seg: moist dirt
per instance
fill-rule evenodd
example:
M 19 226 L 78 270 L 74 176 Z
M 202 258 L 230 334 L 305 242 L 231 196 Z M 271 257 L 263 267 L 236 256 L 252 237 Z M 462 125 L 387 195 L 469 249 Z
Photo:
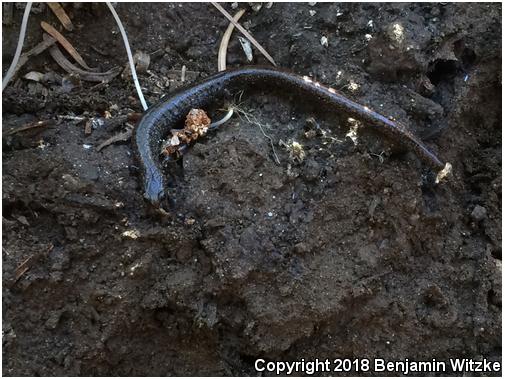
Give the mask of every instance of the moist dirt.
M 100 143 L 133 127 L 142 109 L 127 73 L 106 84 L 91 83 L 66 74 L 47 52 L 30 59 L 3 93 L 3 175 L 3 373 L 10 376 L 133 375 L 255 375 L 255 359 L 294 361 L 303 359 L 368 358 L 424 360 L 458 358 L 501 360 L 501 4 L 389 4 L 275 3 L 255 11 L 248 5 L 241 22 L 273 57 L 279 66 L 310 77 L 385 115 L 406 123 L 443 161 L 452 163 L 453 174 L 440 184 L 414 154 L 344 114 L 321 108 L 310 97 L 301 99 L 283 91 L 244 91 L 233 96 L 242 113 L 195 144 L 179 162 L 169 164 L 171 208 L 166 216 L 156 213 L 144 201 L 131 141 L 120 141 L 98 149 Z M 208 3 L 162 4 L 116 3 L 134 50 L 150 54 L 149 69 L 138 75 L 149 105 L 175 90 L 217 72 L 217 48 L 229 22 Z M 64 31 L 48 7 L 37 5 L 30 18 L 24 52 L 42 41 L 41 20 L 58 27 L 89 64 L 102 72 L 127 63 L 126 53 L 115 22 L 104 4 L 69 4 L 64 7 L 75 25 L 74 32 Z M 13 58 L 23 10 L 14 7 L 12 24 L 3 26 L 3 73 Z M 235 30 L 228 49 L 228 67 L 269 63 L 253 48 L 253 62 L 246 60 Z M 214 121 L 223 115 L 223 99 L 206 110 Z M 22 78 L 30 70 L 46 74 L 39 83 Z M 15 130 L 37 121 L 47 121 L 47 125 L 23 131 Z M 237 13 L 230 4 L 224 4 L 229 13 Z

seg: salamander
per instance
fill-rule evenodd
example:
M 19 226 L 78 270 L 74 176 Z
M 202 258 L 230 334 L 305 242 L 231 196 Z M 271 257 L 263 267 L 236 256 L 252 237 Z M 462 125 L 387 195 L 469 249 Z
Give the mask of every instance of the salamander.
M 413 150 L 422 161 L 435 170 L 441 170 L 445 167 L 441 160 L 433 153 L 411 132 L 403 125 L 349 99 L 333 89 L 324 86 L 306 76 L 301 76 L 287 71 L 264 67 L 252 66 L 223 71 L 209 77 L 198 83 L 172 94 L 147 110 L 139 122 L 134 132 L 134 147 L 139 164 L 143 182 L 144 198 L 158 208 L 166 195 L 165 188 L 166 182 L 163 172 L 160 156 L 160 145 L 169 133 L 187 114 L 193 108 L 202 108 L 224 95 L 229 94 L 233 91 L 254 88 L 274 88 L 289 93 L 295 93 L 301 95 L 308 101 L 324 104 L 338 111 L 344 112 L 355 118 L 363 121 L 397 142 Z

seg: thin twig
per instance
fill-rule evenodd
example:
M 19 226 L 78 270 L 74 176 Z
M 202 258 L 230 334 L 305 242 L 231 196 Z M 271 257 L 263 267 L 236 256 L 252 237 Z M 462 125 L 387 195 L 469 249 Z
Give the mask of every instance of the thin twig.
M 17 128 L 16 128 L 10 130 L 5 133 L 7 135 L 11 135 L 24 131 L 36 128 L 44 127 L 52 124 L 54 122 L 51 120 L 42 120 L 40 121 L 32 122 Z
M 43 256 L 48 254 L 53 250 L 54 246 L 53 244 L 49 244 L 46 250 L 44 251 L 40 251 L 33 254 L 22 262 L 18 266 L 15 271 L 15 282 L 17 282 L 32 266 L 31 267 L 32 260 L 34 264 L 35 263 Z
M 31 256 L 26 259 L 20 264 L 18 266 L 15 271 L 15 282 L 17 282 L 22 276 L 25 273 L 30 269 L 30 266 L 27 264 L 33 259 L 34 255 L 33 253 Z
M 122 132 L 117 134 L 111 137 L 103 142 L 97 147 L 97 151 L 100 151 L 107 146 L 108 146 L 117 142 L 123 142 L 128 140 L 132 137 L 133 128 L 129 128 Z
M 215 2 L 210 3 L 219 10 L 231 23 L 235 25 L 240 32 L 262 53 L 274 66 L 277 66 L 274 60 L 262 46 L 256 41 L 252 35 L 237 22 L 233 18 L 222 6 Z
M 235 26 L 231 21 L 222 37 L 218 53 L 218 71 L 222 71 L 226 70 L 226 64 L 227 50 L 230 38 Z M 238 22 L 242 16 L 245 12 L 245 9 L 242 9 L 237 12 L 233 18 L 235 22 Z
M 14 77 L 22 66 L 33 56 L 37 55 L 41 53 L 54 44 L 57 41 L 53 38 L 48 36 L 48 38 L 44 40 L 27 52 L 21 55 L 15 68 L 12 75 Z

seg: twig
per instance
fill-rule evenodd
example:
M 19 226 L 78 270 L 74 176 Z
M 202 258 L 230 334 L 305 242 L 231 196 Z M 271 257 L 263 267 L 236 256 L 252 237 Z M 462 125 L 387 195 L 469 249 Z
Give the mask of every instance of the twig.
M 52 124 L 52 120 L 42 120 L 40 121 L 32 122 L 20 127 L 16 128 L 10 130 L 5 133 L 7 135 L 11 135 L 24 131 L 36 128 L 43 127 L 47 126 Z
M 277 66 L 273 59 L 268 53 L 254 38 L 254 37 L 237 22 L 233 18 L 222 6 L 215 2 L 210 3 L 219 10 L 231 23 L 235 25 L 240 32 L 262 53 L 274 66 Z
M 62 46 L 81 66 L 87 70 L 92 71 L 97 71 L 97 68 L 91 68 L 87 65 L 82 57 L 67 39 L 52 26 L 42 20 L 41 25 L 42 29 L 58 41 Z
M 227 50 L 230 38 L 235 26 L 231 21 L 222 37 L 218 53 L 218 71 L 222 71 L 226 70 L 226 64 Z M 237 12 L 233 18 L 235 22 L 238 22 L 242 16 L 245 12 L 245 9 L 242 9 Z
M 21 278 L 24 273 L 30 269 L 30 266 L 28 266 L 28 263 L 33 259 L 34 255 L 33 253 L 31 256 L 26 259 L 19 265 L 18 266 L 15 271 L 15 282 L 16 282 Z
M 73 25 L 70 19 L 62 7 L 58 2 L 48 2 L 46 3 L 56 16 L 67 31 L 73 31 Z
M 17 75 L 16 74 L 23 65 L 33 56 L 37 55 L 41 53 L 51 46 L 57 41 L 51 37 L 48 36 L 48 38 L 44 40 L 37 45 L 32 49 L 27 52 L 22 54 L 19 59 L 15 69 L 14 68 L 13 76 Z
M 63 120 L 76 121 L 80 122 L 86 119 L 86 117 L 75 116 L 67 115 L 58 115 L 57 118 Z
M 114 143 L 119 142 L 123 142 L 128 140 L 132 137 L 133 128 L 129 128 L 125 131 L 120 133 L 113 136 L 106 140 L 97 147 L 97 151 L 101 151 L 104 148 Z

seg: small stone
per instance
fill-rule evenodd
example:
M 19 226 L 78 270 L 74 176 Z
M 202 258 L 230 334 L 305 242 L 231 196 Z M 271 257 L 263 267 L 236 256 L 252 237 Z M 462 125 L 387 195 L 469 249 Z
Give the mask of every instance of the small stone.
M 303 175 L 306 180 L 310 182 L 316 180 L 320 177 L 321 167 L 318 162 L 313 159 L 308 159 L 303 169 Z
M 17 219 L 20 223 L 26 226 L 30 226 L 30 225 L 26 217 L 21 215 L 22 216 L 18 216 Z
M 76 178 L 69 174 L 63 174 L 62 176 L 62 180 L 63 186 L 65 189 L 70 191 L 77 192 L 82 189 L 86 187 L 86 183 L 80 181 Z
M 49 311 L 49 316 L 45 323 L 45 327 L 48 329 L 53 330 L 57 327 L 58 324 L 60 319 L 63 312 L 61 311 L 51 311 L 50 313 Z
M 295 252 L 298 254 L 305 254 L 311 251 L 308 245 L 304 242 L 298 242 L 294 247 Z
M 487 217 L 487 210 L 483 207 L 479 205 L 476 205 L 471 214 L 471 217 L 476 221 L 480 221 Z

